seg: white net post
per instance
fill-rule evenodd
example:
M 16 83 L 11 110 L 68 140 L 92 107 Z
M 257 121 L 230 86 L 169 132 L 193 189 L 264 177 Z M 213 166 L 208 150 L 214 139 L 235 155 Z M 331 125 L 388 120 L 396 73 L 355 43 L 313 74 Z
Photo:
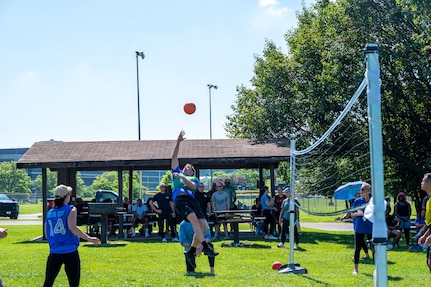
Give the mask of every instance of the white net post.
M 387 228 L 385 220 L 384 185 L 383 157 L 382 140 L 381 107 L 380 80 L 380 71 L 378 55 L 378 44 L 366 44 L 364 52 L 365 52 L 366 69 L 367 89 L 368 114 L 370 145 L 371 174 L 372 186 L 372 203 L 374 207 L 372 215 L 373 219 L 373 242 L 375 253 L 374 258 L 375 262 L 374 281 L 374 285 L 380 287 L 384 287 L 388 286 L 387 261 L 386 247 L 387 241 Z

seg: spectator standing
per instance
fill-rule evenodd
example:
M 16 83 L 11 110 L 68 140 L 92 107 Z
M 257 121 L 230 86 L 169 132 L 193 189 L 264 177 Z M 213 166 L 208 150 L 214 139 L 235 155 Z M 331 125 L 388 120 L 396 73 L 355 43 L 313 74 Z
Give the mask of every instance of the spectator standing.
M 204 191 L 204 185 L 201 181 L 198 188 L 198 192 L 195 193 L 195 197 L 197 201 L 198 201 L 203 213 L 204 213 L 206 221 L 207 220 L 208 221 L 212 208 L 211 207 L 211 197 L 208 193 Z
M 186 258 L 190 263 L 194 262 L 194 259 L 198 245 L 202 243 L 204 254 L 210 257 L 216 257 L 219 253 L 215 251 L 211 242 L 204 235 L 207 229 L 207 222 L 197 200 L 195 199 L 194 194 L 196 192 L 199 182 L 195 175 L 195 169 L 189 162 L 184 166 L 182 172 L 180 169 L 178 155 L 180 144 L 185 138 L 185 132 L 181 131 L 178 136 L 176 144 L 173 152 L 171 165 L 172 173 L 172 185 L 173 191 L 172 196 L 174 201 L 174 205 L 177 215 L 185 219 L 189 220 L 192 225 L 194 231 L 194 235 L 191 247 L 186 254 Z
M 176 235 L 176 228 L 174 220 L 176 216 L 174 207 L 171 195 L 167 191 L 167 186 L 162 182 L 159 186 L 160 190 L 152 199 L 153 200 L 148 202 L 152 211 L 158 213 L 158 224 L 159 228 L 158 235 L 162 237 L 162 242 L 166 242 L 165 231 L 164 233 L 165 220 L 170 228 L 172 241 L 179 241 Z M 154 204 L 155 201 L 157 204 L 157 208 Z
M 395 203 L 394 208 L 394 214 L 396 219 L 400 222 L 398 227 L 399 229 L 404 231 L 405 240 L 408 248 L 410 244 L 410 231 L 411 221 L 410 219 L 412 212 L 411 208 L 410 203 L 407 202 L 407 195 L 403 192 L 399 192 L 397 196 L 398 201 Z
M 147 213 L 148 211 L 148 207 L 144 204 L 143 203 L 141 198 L 137 199 L 136 203 L 132 208 L 133 216 L 134 214 L 133 221 L 133 230 L 132 237 L 136 236 L 135 228 L 141 223 L 145 226 L 140 230 L 143 234 L 142 230 L 146 231 L 145 232 L 145 237 L 148 238 L 150 237 L 149 232 L 149 226 Z
M 285 188 L 286 197 L 282 203 L 279 217 L 279 221 L 281 226 L 281 241 L 278 247 L 283 248 L 286 240 L 286 234 L 289 234 L 290 222 L 290 204 L 291 196 L 290 189 Z M 300 248 L 299 245 L 299 234 L 297 226 L 299 221 L 299 210 L 298 206 L 300 205 L 297 199 L 294 199 L 294 240 L 296 249 Z
M 80 266 L 80 259 L 78 250 L 80 238 L 89 241 L 96 245 L 101 243 L 97 237 L 91 237 L 85 233 L 76 225 L 77 215 L 77 211 L 75 207 L 69 204 L 72 190 L 71 186 L 60 185 L 55 188 L 54 194 L 55 198 L 55 207 L 47 212 L 45 226 L 45 234 L 49 244 L 50 249 L 50 253 L 47 260 L 44 287 L 48 287 L 53 286 L 55 280 L 63 264 L 65 265 L 65 270 L 70 286 L 79 286 L 81 269 Z
M 273 240 L 278 238 L 274 236 L 273 236 L 275 228 L 275 219 L 272 212 L 274 205 L 274 198 L 270 198 L 269 195 L 269 190 L 267 186 L 263 186 L 265 187 L 262 187 L 261 192 L 260 203 L 262 207 L 262 213 L 265 218 L 265 220 L 263 228 L 264 238 L 267 239 L 271 239 Z M 269 230 L 268 228 L 269 225 Z
M 362 247 L 365 246 L 367 250 L 364 250 L 367 255 L 368 249 L 365 244 L 365 235 L 370 241 L 372 237 L 372 223 L 362 215 L 364 215 L 365 206 L 363 208 L 358 210 L 350 215 L 353 219 L 354 229 L 355 246 L 354 259 L 354 267 L 353 274 L 358 274 L 358 268 L 360 252 Z M 353 202 L 352 207 L 358 207 L 366 204 L 370 201 L 371 195 L 371 186 L 367 183 L 363 183 L 360 190 L 362 196 Z
M 217 182 L 219 183 L 216 183 L 217 192 L 216 192 L 212 195 L 211 200 L 212 210 L 220 212 L 221 211 L 225 211 L 229 210 L 230 204 L 229 196 L 227 192 L 225 192 L 223 188 L 223 184 L 221 182 Z M 215 232 L 213 240 L 216 240 L 219 232 L 220 230 L 220 225 L 218 216 L 222 214 L 218 213 L 215 217 Z M 227 228 L 227 223 L 223 223 L 224 230 L 225 236 L 226 240 L 229 236 Z
M 426 258 L 427 265 L 431 273 L 431 237 L 430 233 L 431 223 L 431 200 L 427 200 L 425 207 L 425 221 L 427 228 L 423 235 L 419 238 L 418 243 L 419 244 L 424 244 L 428 245 Z M 426 173 L 423 178 L 421 184 L 421 189 L 427 193 L 428 199 L 431 195 L 431 173 Z
M 190 264 L 188 260 L 186 255 L 190 248 L 193 240 L 194 233 L 193 228 L 190 222 L 184 219 L 179 226 L 179 239 L 181 244 L 184 248 L 184 254 L 186 258 L 186 269 L 188 273 L 195 272 L 196 263 Z M 215 269 L 214 271 L 215 261 L 215 257 L 208 257 L 209 264 L 210 268 L 210 274 L 215 276 Z M 209 239 L 211 235 L 210 234 L 209 228 L 207 225 L 207 229 L 205 233 L 204 237 Z M 197 248 L 198 253 L 202 251 L 202 244 L 199 244 Z M 196 259 L 193 257 L 194 261 Z
M 215 193 L 217 191 L 216 184 L 214 181 L 211 186 L 211 189 L 208 190 L 208 195 L 211 197 L 213 193 Z
M 279 220 L 283 201 L 287 198 L 285 194 L 284 194 L 281 186 L 280 185 L 277 189 L 277 195 L 275 196 L 274 205 L 274 210 L 276 222 L 277 230 L 278 228 L 278 232 L 279 236 L 281 234 L 282 220 Z M 288 187 L 287 189 L 286 187 L 286 193 L 287 191 Z
M 236 197 L 236 193 L 235 189 L 231 186 L 231 182 L 230 179 L 225 179 L 223 190 L 223 191 L 227 193 L 229 197 L 229 209 L 231 210 L 236 209 L 236 207 L 235 203 L 237 198 Z

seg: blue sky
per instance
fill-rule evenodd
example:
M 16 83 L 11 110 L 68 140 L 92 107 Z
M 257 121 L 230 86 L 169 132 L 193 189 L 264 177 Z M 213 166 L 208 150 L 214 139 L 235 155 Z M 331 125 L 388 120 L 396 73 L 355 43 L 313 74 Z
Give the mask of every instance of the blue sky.
M 72 141 L 138 140 L 136 56 L 135 51 L 143 51 L 146 56 L 144 60 L 139 59 L 139 70 L 141 113 L 141 140 L 175 139 L 182 128 L 189 139 L 206 139 L 210 138 L 209 95 L 208 83 L 218 85 L 218 90 L 211 89 L 212 138 L 227 138 L 223 127 L 236 99 L 236 86 L 243 85 L 249 87 L 256 55 L 261 55 L 267 38 L 287 52 L 284 37 L 287 30 L 296 26 L 296 13 L 301 7 L 301 0 L 226 0 L 208 1 L 200 0 L 168 1 L 164 0 L 152 1 L 95 1 L 1 0 L 0 5 L 0 68 L 0 148 L 30 147 L 34 142 L 47 140 Z M 194 115 L 186 115 L 182 109 L 185 102 L 194 102 L 198 108 Z M 309 5 L 313 0 L 306 0 L 304 4 Z

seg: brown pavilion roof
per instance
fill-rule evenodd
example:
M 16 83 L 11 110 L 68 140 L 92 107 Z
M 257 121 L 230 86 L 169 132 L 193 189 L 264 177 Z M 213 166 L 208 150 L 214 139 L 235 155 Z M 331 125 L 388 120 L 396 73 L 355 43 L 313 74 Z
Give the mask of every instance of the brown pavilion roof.
M 17 168 L 48 168 L 52 169 L 71 168 L 78 170 L 107 170 L 120 168 L 128 168 L 150 170 L 170 169 L 171 159 L 176 140 L 143 140 L 141 141 L 109 141 L 87 142 L 65 142 L 51 141 L 34 143 L 30 148 L 17 162 Z M 250 168 L 266 168 L 272 165 L 278 166 L 279 162 L 289 160 L 290 150 L 287 145 L 288 140 L 270 141 L 266 140 L 230 139 L 194 140 L 188 139 L 181 143 L 179 154 L 180 164 L 182 165 L 188 162 L 194 165 L 199 169 L 217 168 L 221 169 Z

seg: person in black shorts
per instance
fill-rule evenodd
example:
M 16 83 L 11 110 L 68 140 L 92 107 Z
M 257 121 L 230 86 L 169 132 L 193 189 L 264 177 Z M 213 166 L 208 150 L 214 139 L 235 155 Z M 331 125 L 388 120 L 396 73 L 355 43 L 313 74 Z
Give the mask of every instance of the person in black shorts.
M 172 195 L 174 202 L 174 206 L 178 216 L 189 221 L 192 225 L 194 233 L 192 244 L 190 250 L 187 252 L 186 257 L 190 262 L 194 262 L 194 256 L 196 256 L 196 247 L 201 243 L 202 243 L 204 254 L 211 257 L 217 256 L 219 254 L 214 249 L 209 239 L 203 238 L 207 228 L 207 222 L 199 204 L 194 195 L 199 184 L 199 180 L 195 175 L 194 167 L 189 163 L 185 165 L 182 172 L 179 167 L 178 153 L 180 144 L 185 138 L 185 132 L 181 131 L 179 135 L 173 152 L 171 165 L 172 171 L 172 186 L 173 190 Z
M 175 211 L 171 195 L 167 191 L 167 186 L 162 182 L 159 186 L 160 192 L 155 195 L 149 203 L 150 207 L 152 211 L 158 214 L 158 221 L 159 231 L 158 233 L 161 237 L 163 242 L 166 242 L 165 234 L 164 230 L 165 222 L 166 220 L 168 224 L 171 232 L 172 241 L 179 241 L 176 235 L 176 229 L 174 220 L 175 216 Z M 154 204 L 155 201 L 157 204 L 157 208 Z

